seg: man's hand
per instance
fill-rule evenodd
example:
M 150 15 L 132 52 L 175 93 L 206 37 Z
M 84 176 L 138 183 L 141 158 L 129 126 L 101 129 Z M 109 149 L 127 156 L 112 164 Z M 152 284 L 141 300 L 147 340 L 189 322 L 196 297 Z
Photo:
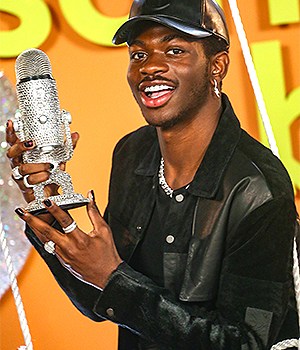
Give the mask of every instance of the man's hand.
M 110 228 L 103 219 L 94 200 L 93 190 L 88 193 L 90 202 L 87 206 L 87 212 L 93 227 L 92 232 L 86 233 L 76 226 L 70 233 L 62 233 L 49 225 L 38 217 L 32 215 L 20 207 L 16 209 L 17 214 L 28 224 L 39 239 L 43 243 L 51 241 L 55 243 L 55 253 L 62 264 L 79 278 L 102 289 L 104 288 L 111 274 L 118 266 L 122 261 L 115 246 Z M 47 209 L 64 229 L 74 222 L 70 215 L 48 199 L 43 202 Z
M 27 180 L 30 185 L 34 185 L 45 181 L 49 179 L 53 165 L 48 163 L 38 163 L 40 164 L 28 163 L 24 164 L 22 160 L 22 154 L 26 151 L 34 149 L 35 145 L 32 140 L 21 142 L 18 138 L 13 127 L 13 123 L 10 119 L 7 123 L 6 134 L 6 141 L 11 147 L 7 150 L 7 157 L 9 158 L 12 168 L 18 167 L 18 170 L 21 177 L 20 179 L 12 178 L 17 184 L 21 191 L 25 199 L 28 203 L 34 200 L 34 193 L 32 188 L 27 188 L 24 183 L 24 178 L 27 174 L 28 176 Z M 55 184 L 51 184 L 44 187 L 45 197 L 53 196 L 58 194 L 58 186 Z M 71 134 L 73 147 L 75 148 L 80 135 L 76 132 Z M 51 216 L 47 215 L 43 215 L 44 219 L 49 222 L 51 222 Z M 60 165 L 61 170 L 65 170 L 65 162 Z

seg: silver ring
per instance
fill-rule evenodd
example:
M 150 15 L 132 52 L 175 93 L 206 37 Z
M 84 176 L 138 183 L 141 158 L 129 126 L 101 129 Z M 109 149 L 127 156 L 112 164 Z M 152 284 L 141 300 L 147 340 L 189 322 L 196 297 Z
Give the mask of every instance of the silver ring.
M 19 179 L 23 178 L 23 174 L 22 176 L 19 170 L 19 166 L 17 166 L 13 168 L 12 171 L 12 175 L 15 180 L 19 180 Z
M 28 180 L 29 175 L 25 175 L 23 179 L 23 182 L 26 188 L 32 188 L 35 186 L 30 184 L 29 185 L 27 178 Z
M 62 228 L 65 233 L 69 233 L 76 229 L 77 225 L 75 221 L 74 220 L 71 224 L 64 228 Z
M 46 242 L 44 245 L 44 249 L 50 254 L 55 255 L 55 244 L 54 242 L 50 240 L 51 241 Z

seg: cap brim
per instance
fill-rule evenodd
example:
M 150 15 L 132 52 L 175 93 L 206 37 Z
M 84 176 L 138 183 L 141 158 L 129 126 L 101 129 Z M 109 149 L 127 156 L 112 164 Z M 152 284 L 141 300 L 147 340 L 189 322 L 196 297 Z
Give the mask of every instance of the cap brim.
M 112 41 L 115 45 L 118 45 L 127 42 L 131 31 L 138 23 L 145 21 L 151 21 L 168 27 L 174 29 L 178 30 L 188 35 L 199 39 L 211 36 L 213 33 L 192 25 L 187 25 L 187 24 L 176 19 L 168 16 L 158 15 L 153 16 L 147 15 L 140 15 L 142 16 L 133 17 L 128 20 L 118 29 L 113 38 Z

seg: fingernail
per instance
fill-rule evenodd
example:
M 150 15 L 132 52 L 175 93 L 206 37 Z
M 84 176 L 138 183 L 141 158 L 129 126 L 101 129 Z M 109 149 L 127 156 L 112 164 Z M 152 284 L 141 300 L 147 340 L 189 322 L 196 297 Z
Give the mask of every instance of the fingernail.
M 33 141 L 31 140 L 29 141 L 25 141 L 24 144 L 25 147 L 29 148 L 33 146 Z
M 53 170 L 54 166 L 51 162 L 49 166 L 50 170 Z
M 46 199 L 42 202 L 48 207 L 50 207 L 52 204 L 52 202 L 48 199 Z
M 89 192 L 89 199 L 93 201 L 95 201 L 95 197 L 94 192 L 95 191 L 91 190 Z
M 9 126 L 9 119 L 6 124 L 7 129 Z
M 20 217 L 23 217 L 25 214 L 22 208 L 16 208 L 15 211 Z

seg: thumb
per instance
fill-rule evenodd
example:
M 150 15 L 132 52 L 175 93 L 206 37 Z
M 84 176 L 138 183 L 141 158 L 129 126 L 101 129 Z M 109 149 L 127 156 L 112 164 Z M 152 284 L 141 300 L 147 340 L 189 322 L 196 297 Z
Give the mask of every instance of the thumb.
M 96 204 L 95 200 L 94 191 L 92 190 L 90 190 L 87 195 L 90 201 L 87 206 L 87 213 L 89 217 L 94 229 L 97 230 L 102 226 L 105 222 Z
M 73 149 L 75 149 L 78 141 L 79 139 L 79 133 L 75 132 L 74 132 L 71 134 L 72 142 Z
M 80 133 L 74 132 L 72 133 L 71 134 L 72 143 L 73 151 L 76 147 L 77 143 L 79 139 L 79 134 Z M 60 170 L 65 171 L 66 169 L 66 162 L 61 162 L 59 166 Z

